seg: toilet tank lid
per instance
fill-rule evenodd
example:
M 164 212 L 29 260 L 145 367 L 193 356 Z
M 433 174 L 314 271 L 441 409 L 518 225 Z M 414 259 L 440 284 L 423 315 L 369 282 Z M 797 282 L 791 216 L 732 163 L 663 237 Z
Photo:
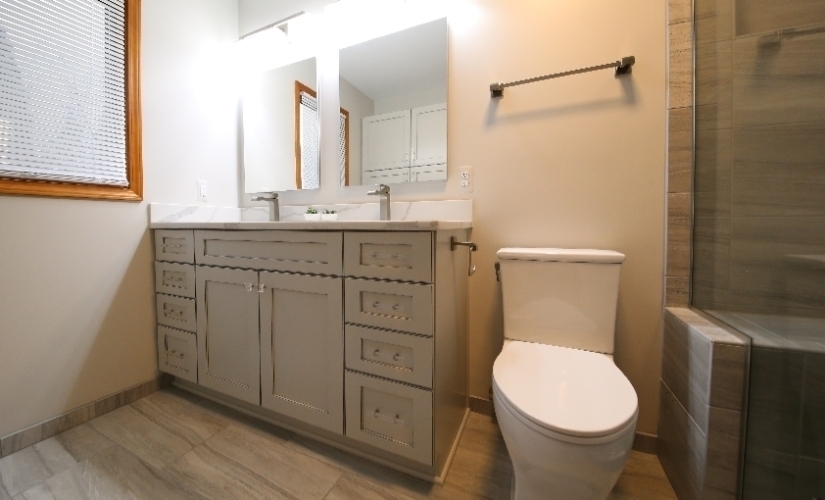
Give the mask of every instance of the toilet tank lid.
M 594 263 L 609 264 L 623 263 L 625 255 L 615 251 L 607 250 L 585 249 L 543 248 L 502 248 L 497 253 L 499 260 L 524 260 L 533 261 L 566 262 Z

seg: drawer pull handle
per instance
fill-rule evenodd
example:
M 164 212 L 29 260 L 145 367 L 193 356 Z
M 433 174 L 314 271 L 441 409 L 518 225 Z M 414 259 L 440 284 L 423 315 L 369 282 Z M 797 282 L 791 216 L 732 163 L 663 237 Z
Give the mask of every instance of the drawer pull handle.
M 398 311 L 402 309 L 402 308 L 401 304 L 394 304 L 390 306 L 382 306 L 381 302 L 375 300 L 372 304 L 372 308 L 375 309 L 383 309 L 387 310 Z
M 373 252 L 370 256 L 375 259 L 394 260 L 400 260 L 404 258 L 404 254 L 380 254 L 377 252 Z
M 375 349 L 373 353 L 373 356 L 378 357 L 380 355 L 380 351 L 379 349 Z
M 184 353 L 178 353 L 174 350 L 170 351 L 168 351 L 166 352 L 167 356 L 172 356 L 179 359 L 184 359 Z
M 385 416 L 380 413 L 379 409 L 376 409 L 373 413 L 373 417 L 387 422 L 396 424 L 400 425 L 404 425 L 405 421 L 397 414 L 393 417 Z
M 397 353 L 393 356 L 393 360 L 397 362 L 403 359 L 403 357 L 399 354 L 401 353 Z
M 183 247 L 183 245 L 182 245 L 165 244 L 161 246 L 165 249 L 174 248 L 178 248 L 178 249 Z

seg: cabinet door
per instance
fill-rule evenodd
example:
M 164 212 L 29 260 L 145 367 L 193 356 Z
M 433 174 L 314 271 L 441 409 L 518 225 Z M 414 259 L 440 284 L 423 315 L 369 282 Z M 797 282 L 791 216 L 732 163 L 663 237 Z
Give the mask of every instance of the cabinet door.
M 443 164 L 447 163 L 447 105 L 443 104 L 414 108 L 412 112 L 412 153 L 413 157 L 412 166 L 421 166 Z M 446 179 L 446 175 L 442 178 Z
M 410 166 L 409 156 L 410 150 L 410 109 L 396 112 L 362 118 L 362 171 L 380 170 Z
M 258 315 L 259 300 L 257 271 L 212 268 L 199 266 L 197 270 L 197 313 L 198 377 L 200 385 L 253 404 L 260 405 L 260 353 Z
M 260 278 L 265 293 L 261 296 L 260 319 L 262 344 L 261 359 L 262 407 L 339 434 L 343 434 L 343 286 L 341 278 L 334 278 L 262 272 Z
M 411 168 L 410 181 L 411 182 L 442 181 L 447 179 L 447 173 L 446 164 L 436 164 L 438 165 L 420 166 Z
M 407 166 L 403 168 L 369 172 L 363 172 L 361 185 L 386 184 L 394 184 L 410 182 L 410 170 Z

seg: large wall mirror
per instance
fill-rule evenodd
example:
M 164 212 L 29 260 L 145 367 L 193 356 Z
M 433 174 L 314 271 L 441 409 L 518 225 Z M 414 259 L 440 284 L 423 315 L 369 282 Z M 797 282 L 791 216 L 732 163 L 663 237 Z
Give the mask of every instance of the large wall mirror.
M 348 47 L 340 50 L 340 76 L 339 87 L 341 107 L 341 184 L 347 186 L 429 181 L 447 179 L 447 74 L 448 26 L 446 18 L 434 21 Z
M 243 94 L 243 120 L 245 192 L 250 193 L 307 189 L 316 189 L 320 187 L 320 128 L 318 106 L 316 59 L 312 58 L 268 71 L 257 76 L 246 85 Z

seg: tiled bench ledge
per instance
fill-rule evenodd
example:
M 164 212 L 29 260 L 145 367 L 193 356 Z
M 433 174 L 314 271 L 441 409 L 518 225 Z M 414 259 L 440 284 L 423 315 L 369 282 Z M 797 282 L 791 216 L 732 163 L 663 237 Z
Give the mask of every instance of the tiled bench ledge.
M 745 398 L 747 360 L 749 355 L 749 341 L 747 337 L 693 309 L 669 307 L 665 309 L 665 320 L 658 442 L 658 454 L 668 476 L 680 499 L 687 500 L 710 498 L 736 500 L 738 488 L 743 415 Z

